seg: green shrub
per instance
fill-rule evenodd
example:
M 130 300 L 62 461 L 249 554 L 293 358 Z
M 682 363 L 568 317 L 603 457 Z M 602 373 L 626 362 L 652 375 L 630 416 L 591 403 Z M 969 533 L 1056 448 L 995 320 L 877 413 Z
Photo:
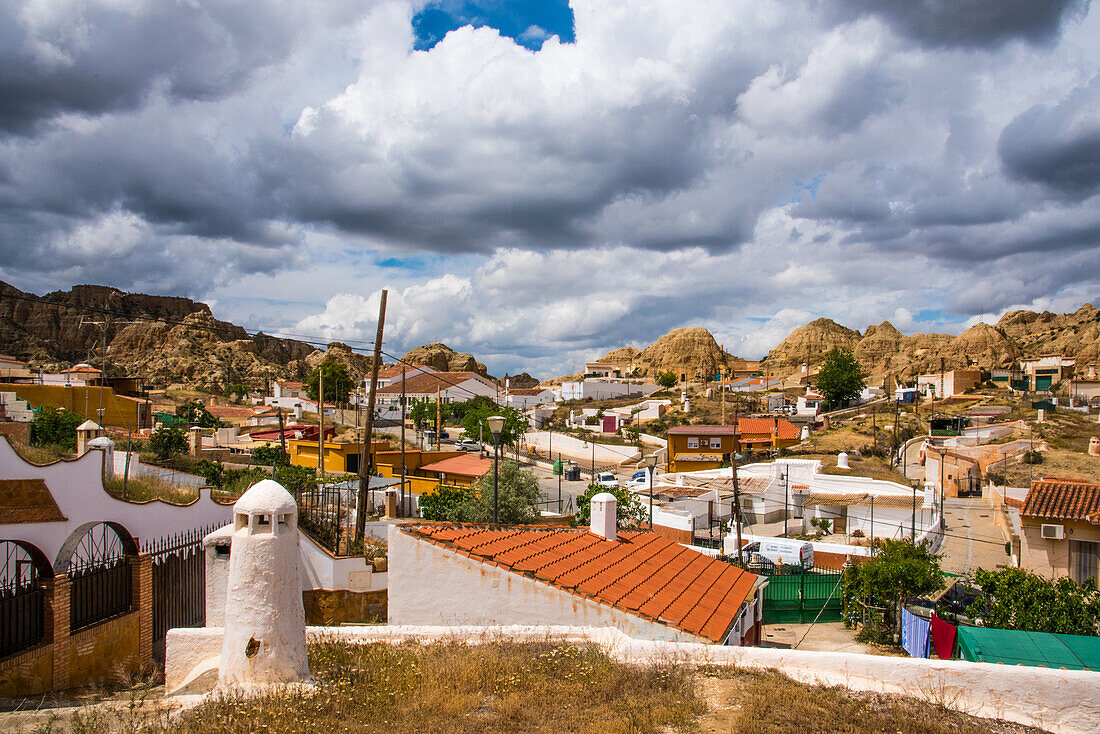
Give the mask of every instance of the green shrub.
M 51 406 L 43 406 L 36 414 L 31 424 L 31 443 L 36 446 L 56 445 L 69 452 L 76 451 L 76 429 L 85 419 L 79 414 Z

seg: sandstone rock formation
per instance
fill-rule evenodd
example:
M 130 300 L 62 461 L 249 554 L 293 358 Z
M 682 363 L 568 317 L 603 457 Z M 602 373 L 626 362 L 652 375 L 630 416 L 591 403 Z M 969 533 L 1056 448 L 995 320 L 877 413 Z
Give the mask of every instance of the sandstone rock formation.
M 441 343 L 433 343 L 412 349 L 401 358 L 404 362 L 415 365 L 420 364 L 428 366 L 439 371 L 464 371 L 475 372 L 483 376 L 488 376 L 487 368 L 470 354 L 466 353 L 458 353 Z
M 624 375 L 653 378 L 658 372 L 671 371 L 679 377 L 689 380 L 700 379 L 704 376 L 711 380 L 718 373 L 743 360 L 728 353 L 721 347 L 707 329 L 699 327 L 689 327 L 670 331 L 642 350 L 631 347 L 622 347 L 609 352 L 595 361 L 614 364 L 621 367 Z M 542 383 L 548 385 L 582 379 L 582 372 L 555 378 Z
M 62 369 L 74 362 L 91 361 L 99 365 L 101 337 L 106 341 L 109 374 L 116 371 L 142 377 L 148 382 L 181 382 L 195 387 L 222 388 L 235 381 L 259 388 L 274 377 L 301 378 L 300 372 L 288 365 L 309 355 L 315 348 L 302 342 L 259 334 L 251 337 L 243 328 L 214 318 L 207 305 L 184 298 L 131 294 L 103 286 L 83 285 L 38 297 L 0 282 L 0 343 L 4 343 L 4 351 L 45 369 Z
M 828 318 L 819 318 L 791 332 L 775 349 L 771 350 L 764 361 L 766 370 L 771 374 L 788 374 L 800 368 L 803 363 L 808 363 L 811 367 L 821 362 L 826 354 L 835 348 L 855 349 L 861 337 L 860 333 L 843 326 Z
M 1051 353 L 1075 357 L 1081 365 L 1100 360 L 1100 312 L 1093 304 L 1087 303 L 1072 313 L 1064 314 L 1054 314 L 1050 312 L 1015 311 L 1006 313 L 996 326 L 1018 343 L 1023 351 L 1029 356 Z

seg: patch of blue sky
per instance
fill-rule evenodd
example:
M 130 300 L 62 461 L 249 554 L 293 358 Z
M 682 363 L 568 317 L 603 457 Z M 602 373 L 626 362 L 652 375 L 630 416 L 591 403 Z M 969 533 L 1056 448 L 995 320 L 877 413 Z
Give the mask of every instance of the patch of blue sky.
M 398 257 L 388 257 L 386 258 L 377 260 L 373 263 L 378 267 L 392 269 L 417 270 L 423 270 L 426 264 L 424 259 L 419 257 L 408 257 L 404 258 Z
M 793 183 L 795 191 L 791 199 L 788 203 L 802 203 L 802 192 L 809 192 L 811 200 L 815 199 L 818 191 L 825 178 L 825 173 L 818 173 L 807 183 L 796 179 Z
M 517 44 L 534 51 L 540 50 L 547 39 L 556 35 L 561 42 L 571 43 L 575 41 L 574 15 L 567 0 L 481 0 L 477 2 L 466 0 L 431 0 L 411 19 L 416 41 L 414 47 L 418 50 L 429 50 L 441 41 L 448 32 L 465 26 L 494 28 L 503 36 L 513 39 Z

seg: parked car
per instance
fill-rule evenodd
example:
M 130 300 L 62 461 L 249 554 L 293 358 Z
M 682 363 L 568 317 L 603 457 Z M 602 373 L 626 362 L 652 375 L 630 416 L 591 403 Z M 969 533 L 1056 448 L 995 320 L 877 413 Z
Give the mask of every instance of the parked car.
M 455 449 L 465 451 L 479 451 L 482 449 L 482 445 L 477 441 L 469 439 L 462 439 L 455 442 Z
M 617 478 L 613 472 L 602 472 L 597 474 L 596 483 L 602 487 L 607 488 L 617 488 L 620 486 Z

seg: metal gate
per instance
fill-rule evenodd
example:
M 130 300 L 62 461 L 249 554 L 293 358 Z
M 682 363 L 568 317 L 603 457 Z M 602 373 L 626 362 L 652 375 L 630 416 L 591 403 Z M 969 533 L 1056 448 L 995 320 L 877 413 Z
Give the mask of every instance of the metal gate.
M 817 620 L 823 622 L 834 622 L 842 620 L 841 582 L 843 571 L 811 570 L 803 573 L 794 573 L 787 575 L 768 575 L 768 583 L 764 591 L 764 623 L 808 623 Z
M 0 659 L 40 644 L 45 639 L 44 618 L 44 591 L 40 583 L 40 573 L 45 565 L 33 555 L 36 550 L 41 560 L 41 552 L 18 541 L 0 541 L 0 551 L 4 565 L 0 569 Z
M 144 551 L 152 556 L 153 606 L 153 642 L 154 656 L 163 662 L 165 636 L 169 629 L 179 627 L 200 627 L 205 625 L 205 556 L 201 540 L 216 527 L 212 526 L 205 529 L 197 529 L 151 541 L 145 545 Z

